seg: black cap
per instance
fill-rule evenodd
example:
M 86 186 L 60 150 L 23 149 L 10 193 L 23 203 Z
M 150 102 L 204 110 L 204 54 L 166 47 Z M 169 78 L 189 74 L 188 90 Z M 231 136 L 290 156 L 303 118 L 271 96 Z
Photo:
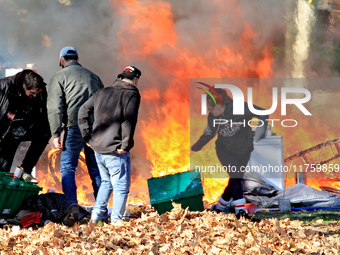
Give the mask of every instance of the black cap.
M 126 78 L 131 80 L 136 77 L 136 78 L 140 78 L 141 74 L 141 71 L 135 67 L 133 66 L 130 66 L 126 67 L 122 73 L 117 76 L 117 78 Z

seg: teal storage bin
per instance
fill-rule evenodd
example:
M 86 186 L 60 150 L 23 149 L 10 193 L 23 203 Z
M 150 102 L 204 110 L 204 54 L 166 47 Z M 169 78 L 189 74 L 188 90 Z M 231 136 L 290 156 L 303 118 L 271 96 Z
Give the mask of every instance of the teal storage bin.
M 200 173 L 194 170 L 190 171 L 154 178 L 147 179 L 150 199 L 151 204 L 160 215 L 173 209 L 172 201 L 176 203 L 180 203 L 183 209 L 187 208 L 191 211 L 204 211 L 203 199 L 203 195 L 204 195 Z
M 29 183 L 21 179 L 13 178 L 15 177 L 8 175 L 11 173 L 4 172 L 0 172 L 0 214 L 7 215 L 12 215 L 17 213 L 20 207 L 22 202 L 27 198 L 31 196 L 38 195 L 42 188 L 32 183 Z

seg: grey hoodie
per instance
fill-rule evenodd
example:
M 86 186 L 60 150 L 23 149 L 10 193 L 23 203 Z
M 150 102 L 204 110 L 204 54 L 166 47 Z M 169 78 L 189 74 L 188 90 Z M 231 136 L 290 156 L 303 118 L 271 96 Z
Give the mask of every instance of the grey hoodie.
M 267 128 L 267 120 L 269 117 L 267 114 L 262 116 L 256 115 L 249 111 L 248 105 L 245 101 L 244 105 L 245 113 L 244 115 L 233 115 L 233 101 L 231 98 L 227 104 L 226 104 L 224 113 L 221 116 L 215 117 L 209 112 L 208 118 L 208 122 L 206 126 L 203 134 L 196 143 L 192 146 L 192 150 L 197 151 L 201 150 L 217 133 L 218 137 L 216 140 L 216 150 L 226 151 L 232 154 L 237 155 L 243 155 L 250 152 L 254 150 L 253 141 L 253 135 L 252 128 L 248 125 L 248 121 L 255 117 L 263 121 L 263 127 Z M 214 119 L 228 120 L 228 123 L 224 124 L 214 124 Z M 253 107 L 258 110 L 264 110 L 257 106 Z

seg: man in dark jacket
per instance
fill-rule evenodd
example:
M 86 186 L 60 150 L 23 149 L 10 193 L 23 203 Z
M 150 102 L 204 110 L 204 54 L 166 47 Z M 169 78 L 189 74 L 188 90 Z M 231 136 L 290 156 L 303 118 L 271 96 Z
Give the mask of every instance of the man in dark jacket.
M 91 148 L 86 145 L 85 141 L 82 137 L 78 125 L 78 111 L 82 104 L 104 86 L 100 78 L 91 71 L 83 67 L 78 61 L 78 54 L 75 48 L 68 46 L 61 49 L 59 65 L 63 68 L 53 76 L 47 87 L 48 91 L 47 105 L 48 115 L 52 136 L 52 142 L 55 148 L 62 149 L 61 158 L 61 168 L 60 166 L 62 187 L 66 198 L 66 204 L 68 211 L 65 217 L 64 224 L 71 226 L 78 220 L 79 210 L 77 196 L 77 188 L 75 180 L 75 173 L 78 162 L 80 152 L 84 148 L 85 159 L 89 174 L 91 179 L 95 197 L 96 197 L 101 181 L 99 170 L 95 159 L 94 152 Z M 67 137 L 62 142 L 61 135 L 63 128 Z
M 0 171 L 5 172 L 9 172 L 17 149 L 21 142 L 26 141 L 31 141 L 31 144 L 26 154 L 21 166 L 27 174 L 31 174 L 33 168 L 36 164 L 40 156 L 44 150 L 51 136 L 47 118 L 46 101 L 47 95 L 43 78 L 37 73 L 29 69 L 21 71 L 15 75 L 0 79 Z
M 105 217 L 107 205 L 110 195 L 114 190 L 113 201 L 113 206 L 111 216 L 111 223 L 121 220 L 125 211 L 125 207 L 131 183 L 131 175 L 129 151 L 134 146 L 133 137 L 137 121 L 138 111 L 140 103 L 140 95 L 137 87 L 141 72 L 135 66 L 127 66 L 112 86 L 107 87 L 99 91 L 84 104 L 79 110 L 78 119 L 79 126 L 83 137 L 94 150 L 100 173 L 102 180 L 94 208 L 92 212 L 92 219 L 94 223 L 99 224 Z M 93 128 L 91 131 L 91 115 L 94 114 L 94 120 Z

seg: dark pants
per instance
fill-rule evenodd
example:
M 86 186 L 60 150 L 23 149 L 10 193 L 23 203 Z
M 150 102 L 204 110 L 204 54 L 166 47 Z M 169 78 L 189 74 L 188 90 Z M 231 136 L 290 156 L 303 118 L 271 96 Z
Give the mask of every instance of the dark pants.
M 85 159 L 89 174 L 91 179 L 94 192 L 94 196 L 96 199 L 99 188 L 101 184 L 101 179 L 100 174 L 96 160 L 94 152 L 91 148 L 87 146 L 85 141 L 82 137 L 81 133 L 78 126 L 73 126 L 68 128 L 67 133 L 66 139 L 64 143 L 64 149 L 61 155 L 61 165 L 60 169 L 61 173 L 61 179 L 63 191 L 66 197 L 66 206 L 69 207 L 74 204 L 78 204 L 77 197 L 77 188 L 75 179 L 75 175 L 76 169 L 78 165 L 79 155 L 83 148 L 84 148 Z
M 31 174 L 33 167 L 35 166 L 48 143 L 51 136 L 49 130 L 42 129 L 41 127 L 37 127 L 32 129 L 23 137 L 19 139 L 14 139 L 9 136 L 4 139 L 0 144 L 0 171 L 5 172 L 9 172 L 11 168 L 16 151 L 19 146 L 21 142 L 27 141 L 31 141 L 31 145 L 27 151 L 24 159 L 21 165 L 24 169 L 24 172 Z
M 243 192 L 242 183 L 244 172 L 240 171 L 241 166 L 246 167 L 250 158 L 250 153 L 242 155 L 234 155 L 225 151 L 216 150 L 217 156 L 222 165 L 225 166 L 228 171 L 229 177 L 229 182 L 224 191 L 222 197 L 225 201 L 229 201 L 232 197 L 234 201 L 243 198 Z

